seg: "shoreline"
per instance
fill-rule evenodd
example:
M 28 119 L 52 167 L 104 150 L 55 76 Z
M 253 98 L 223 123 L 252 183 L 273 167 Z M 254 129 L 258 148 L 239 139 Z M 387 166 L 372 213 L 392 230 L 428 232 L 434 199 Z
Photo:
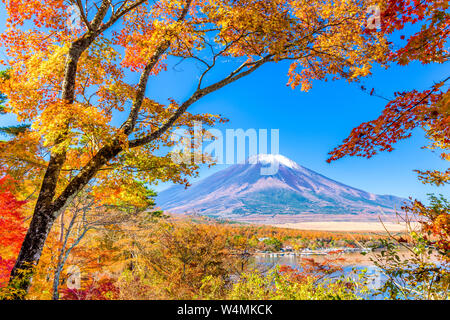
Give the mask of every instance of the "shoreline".
M 386 232 L 387 229 L 390 232 L 407 232 L 406 223 L 386 222 L 355 222 L 333 221 L 320 221 L 318 222 L 301 222 L 293 223 L 291 222 L 279 224 L 270 224 L 271 226 L 281 228 L 295 229 L 299 230 L 318 231 L 331 231 L 364 232 Z M 413 223 L 410 225 L 414 228 L 419 224 Z

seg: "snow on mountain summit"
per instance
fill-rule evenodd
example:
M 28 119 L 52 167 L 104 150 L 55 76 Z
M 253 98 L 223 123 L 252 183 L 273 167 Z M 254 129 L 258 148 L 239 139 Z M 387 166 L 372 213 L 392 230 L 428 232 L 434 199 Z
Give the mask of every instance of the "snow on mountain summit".
M 172 213 L 190 213 L 195 212 L 199 214 L 230 219 L 260 219 L 259 217 L 281 216 L 284 220 L 289 215 L 295 219 L 309 218 L 314 219 L 323 214 L 330 219 L 344 219 L 342 217 L 357 220 L 363 218 L 377 220 L 380 214 L 395 214 L 396 208 L 400 208 L 405 199 L 387 195 L 377 195 L 338 182 L 300 165 L 284 156 L 277 154 L 260 154 L 249 158 L 243 163 L 236 164 L 194 183 L 187 189 L 182 186 L 175 186 L 161 192 L 157 198 L 157 206 Z
M 275 165 L 279 164 L 293 169 L 299 169 L 300 167 L 297 163 L 282 155 L 278 154 L 257 154 L 259 155 L 255 155 L 248 158 L 247 163 L 252 164 L 261 163 L 259 164 L 268 165 Z

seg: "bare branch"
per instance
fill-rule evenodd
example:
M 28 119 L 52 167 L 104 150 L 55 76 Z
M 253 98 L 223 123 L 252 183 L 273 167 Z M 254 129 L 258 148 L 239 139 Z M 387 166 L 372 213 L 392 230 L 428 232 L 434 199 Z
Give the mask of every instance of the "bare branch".
M 200 99 L 208 94 L 218 90 L 231 83 L 253 72 L 265 63 L 271 61 L 272 57 L 271 54 L 255 62 L 250 63 L 245 63 L 235 70 L 222 80 L 202 89 L 197 89 L 192 96 L 179 107 L 168 121 L 157 130 L 146 136 L 141 138 L 129 141 L 129 147 L 132 148 L 141 146 L 149 143 L 158 138 L 168 130 L 179 118 L 187 109 L 190 106 Z M 245 71 L 241 71 L 246 67 L 251 67 Z
M 168 40 L 161 43 L 158 47 L 153 55 L 146 65 L 142 73 L 139 81 L 138 88 L 130 113 L 127 119 L 121 127 L 124 133 L 128 135 L 131 134 L 134 129 L 140 109 L 144 100 L 146 90 L 149 77 L 152 70 L 158 62 L 163 54 L 167 51 L 170 46 L 171 42 Z M 178 20 L 180 22 L 184 20 L 189 10 L 192 0 L 188 0 Z
M 83 21 L 88 29 L 88 30 L 92 31 L 92 27 L 89 21 L 88 20 L 82 4 L 81 1 L 82 0 L 75 0 L 75 4 L 76 4 L 79 10 L 80 14 L 81 17 Z

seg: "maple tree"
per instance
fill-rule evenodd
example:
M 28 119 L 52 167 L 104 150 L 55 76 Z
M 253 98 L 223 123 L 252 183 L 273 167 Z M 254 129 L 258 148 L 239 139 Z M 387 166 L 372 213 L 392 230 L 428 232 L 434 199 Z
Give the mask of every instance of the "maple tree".
M 31 129 L 2 144 L 0 162 L 14 174 L 26 173 L 39 189 L 31 222 L 10 280 L 21 278 L 21 287 L 26 291 L 30 285 L 30 278 L 20 277 L 20 270 L 31 270 L 38 262 L 46 239 L 54 223 L 75 196 L 93 179 L 98 187 L 92 191 L 95 196 L 123 192 L 127 183 L 134 179 L 155 183 L 159 180 L 187 183 L 185 176 L 195 174 L 198 165 L 173 163 L 170 154 L 161 155 L 157 151 L 172 145 L 171 132 L 179 126 L 192 127 L 195 120 L 210 125 L 225 119 L 211 114 L 191 114 L 186 110 L 200 99 L 252 73 L 265 64 L 285 60 L 292 62 L 289 72 L 289 83 L 294 87 L 300 84 L 303 90 L 309 90 L 313 79 L 342 78 L 354 81 L 369 74 L 372 63 L 384 61 L 388 44 L 383 34 L 366 30 L 366 10 L 377 1 L 343 0 L 331 1 L 293 0 L 162 0 L 157 2 L 141 0 L 111 1 L 11 0 L 5 2 L 8 16 L 6 30 L 1 36 L 3 47 L 8 57 L 8 78 L 0 81 L 0 89 L 8 98 L 7 107 L 21 122 L 31 124 Z M 203 70 L 193 78 L 195 85 L 188 99 L 179 102 L 172 99 L 166 104 L 158 103 L 146 95 L 149 79 L 154 78 L 171 63 L 170 56 L 203 64 Z M 81 21 L 77 28 L 68 23 L 70 4 L 77 8 Z M 217 66 L 225 59 L 234 70 L 224 75 L 213 73 Z M 140 74 L 138 84 L 131 84 L 126 82 L 125 70 Z M 119 119 L 126 119 L 118 126 Z
M 25 203 L 24 201 L 19 201 L 11 191 L 13 182 L 11 178 L 7 176 L 0 177 L 0 288 L 3 287 L 7 284 L 10 272 L 13 267 L 26 231 L 23 213 L 21 209 Z
M 388 238 L 382 240 L 383 250 L 372 256 L 371 259 L 377 267 L 379 267 L 388 278 L 378 290 L 378 294 L 387 294 L 390 299 L 439 300 L 448 300 L 450 281 L 450 258 L 449 213 L 450 205 L 444 197 L 430 196 L 430 205 L 425 205 L 416 199 L 410 206 L 404 206 L 405 214 L 404 220 L 408 232 L 401 236 L 390 234 Z M 420 226 L 414 226 L 413 221 L 420 221 Z
M 443 86 L 450 80 L 449 76 L 447 78 L 439 80 L 428 89 L 423 91 L 415 90 L 395 93 L 395 98 L 388 103 L 380 116 L 376 119 L 362 124 L 353 130 L 343 143 L 331 152 L 328 162 L 337 160 L 347 155 L 352 156 L 360 156 L 369 158 L 382 151 L 392 151 L 394 144 L 401 140 L 409 138 L 415 128 L 423 128 L 430 141 L 428 148 L 442 150 L 441 159 L 450 160 L 450 156 L 447 150 L 450 148 L 450 91 Z M 405 0 L 388 0 L 383 3 L 382 12 L 382 32 L 389 35 L 397 31 L 404 33 L 406 26 L 419 25 L 420 29 L 407 38 L 403 33 L 400 38 L 407 42 L 396 48 L 392 45 L 388 57 L 388 62 L 405 66 L 413 61 L 418 61 L 423 64 L 433 63 L 442 64 L 448 62 L 450 56 L 448 51 L 445 47 L 450 31 L 450 15 L 447 10 L 449 6 L 448 2 L 436 0 L 421 1 Z M 450 171 L 429 171 L 417 171 L 421 180 L 440 186 L 450 181 Z
M 378 257 L 376 263 L 390 277 L 381 290 L 389 292 L 391 299 L 400 296 L 404 298 L 447 299 L 449 278 L 448 265 L 450 255 L 449 216 L 448 202 L 443 198 L 431 195 L 429 206 L 416 199 L 402 208 L 405 212 L 405 221 L 409 227 L 410 239 L 391 237 L 392 242 L 385 243 L 386 249 L 382 258 Z M 360 156 L 369 158 L 383 151 L 393 151 L 395 143 L 411 137 L 415 128 L 423 129 L 430 143 L 426 148 L 440 151 L 440 158 L 450 161 L 450 91 L 448 87 L 449 75 L 445 79 L 440 79 L 426 90 L 414 90 L 395 93 L 395 98 L 389 101 L 382 113 L 377 119 L 362 124 L 353 130 L 343 143 L 330 153 L 329 163 L 345 156 Z M 446 46 L 450 32 L 450 17 L 448 1 L 429 0 L 425 1 L 399 0 L 389 0 L 384 3 L 382 14 L 383 20 L 382 32 L 388 35 L 401 31 L 400 39 L 407 42 L 396 48 L 392 46 L 387 60 L 389 64 L 407 65 L 412 62 L 443 64 L 448 63 L 450 55 Z M 439 186 L 444 186 L 450 184 L 450 168 L 444 171 L 434 170 L 415 170 L 423 183 Z M 404 247 L 411 252 L 411 257 L 399 259 L 396 246 Z M 420 231 L 410 226 L 411 219 L 408 214 L 421 223 Z M 408 37 L 404 34 L 406 27 L 419 26 L 419 30 L 411 33 Z M 435 263 L 433 255 L 437 251 L 439 263 Z M 405 281 L 399 285 L 399 279 Z

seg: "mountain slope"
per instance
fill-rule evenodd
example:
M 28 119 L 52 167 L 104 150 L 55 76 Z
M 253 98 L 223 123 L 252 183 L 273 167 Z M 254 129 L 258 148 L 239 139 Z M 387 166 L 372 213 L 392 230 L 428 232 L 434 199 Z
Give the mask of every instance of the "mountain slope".
M 393 214 L 402 204 L 406 200 L 394 196 L 384 195 L 377 195 L 360 190 L 330 179 L 320 174 L 301 166 L 281 155 L 260 155 L 248 160 L 247 163 L 234 165 L 193 184 L 190 188 L 186 189 L 182 186 L 175 186 L 160 193 L 157 199 L 157 205 L 170 212 L 177 213 L 195 213 L 212 216 L 231 218 L 240 218 L 251 215 L 293 215 L 301 217 L 315 215 L 340 215 L 365 216 L 375 218 L 381 213 L 386 214 Z M 274 175 L 261 175 L 261 169 L 279 163 L 279 170 Z

